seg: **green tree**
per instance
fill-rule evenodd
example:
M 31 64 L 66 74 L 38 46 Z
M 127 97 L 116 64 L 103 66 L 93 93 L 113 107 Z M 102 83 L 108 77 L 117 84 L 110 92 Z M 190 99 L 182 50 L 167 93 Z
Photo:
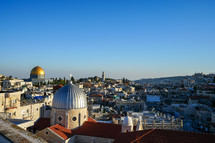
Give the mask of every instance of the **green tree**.
M 125 78 L 123 76 L 122 82 L 125 83 Z
M 9 78 L 10 81 L 12 79 L 12 75 L 10 75 Z
M 75 80 L 73 76 L 71 78 L 72 83 L 75 83 Z
M 97 77 L 95 75 L 93 79 L 95 81 L 97 81 Z

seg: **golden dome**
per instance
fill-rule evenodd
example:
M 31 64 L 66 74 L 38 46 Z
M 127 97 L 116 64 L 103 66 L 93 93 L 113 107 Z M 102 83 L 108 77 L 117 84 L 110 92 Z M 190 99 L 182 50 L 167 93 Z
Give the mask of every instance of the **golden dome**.
M 37 66 L 35 67 L 31 70 L 31 75 L 45 75 L 45 73 L 43 69 L 41 67 Z

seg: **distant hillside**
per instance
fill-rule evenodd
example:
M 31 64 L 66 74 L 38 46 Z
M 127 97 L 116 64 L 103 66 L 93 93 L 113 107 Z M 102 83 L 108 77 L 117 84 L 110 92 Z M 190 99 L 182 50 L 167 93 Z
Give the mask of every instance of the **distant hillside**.
M 169 77 L 155 78 L 149 78 L 143 79 L 145 78 L 138 80 L 137 80 L 134 82 L 141 84 L 151 83 L 152 84 L 164 84 L 175 83 L 180 82 L 185 79 L 193 77 L 191 76 L 175 76 L 173 77 Z

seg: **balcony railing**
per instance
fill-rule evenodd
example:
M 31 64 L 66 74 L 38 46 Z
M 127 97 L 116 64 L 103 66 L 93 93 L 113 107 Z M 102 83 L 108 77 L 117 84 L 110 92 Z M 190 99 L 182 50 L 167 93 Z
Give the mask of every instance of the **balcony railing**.
M 10 105 L 5 105 L 5 110 L 7 110 L 17 108 L 17 105 L 16 104 L 12 104 Z

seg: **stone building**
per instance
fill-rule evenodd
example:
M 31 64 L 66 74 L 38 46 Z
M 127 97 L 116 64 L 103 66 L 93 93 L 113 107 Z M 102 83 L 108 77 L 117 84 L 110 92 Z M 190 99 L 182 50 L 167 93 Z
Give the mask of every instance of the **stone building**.
M 22 91 L 1 91 L 0 94 L 0 115 L 4 117 L 4 118 L 13 119 L 23 119 L 36 121 L 36 120 L 45 115 L 45 103 L 47 99 L 43 100 L 45 101 L 43 102 L 39 100 L 32 100 L 28 99 L 24 100 L 25 99 L 21 98 Z
M 176 142 L 179 140 L 187 142 L 184 138 L 186 134 L 186 138 L 189 142 L 195 135 L 195 142 L 201 142 L 206 140 L 212 143 L 215 138 L 215 135 L 201 135 L 201 137 L 197 134 L 194 133 L 190 134 L 177 131 L 154 129 L 144 130 L 140 119 L 137 123 L 137 126 L 134 128 L 132 119 L 129 116 L 125 117 L 122 126 L 118 124 L 102 123 L 96 121 L 90 117 L 88 117 L 86 96 L 81 89 L 76 86 L 72 84 L 68 84 L 57 91 L 53 99 L 53 106 L 51 115 L 51 119 L 42 119 L 37 122 L 34 127 L 37 135 L 45 140 L 49 142 L 70 143 L 128 143 L 137 141 L 154 139 L 158 143 L 160 139 L 163 142 L 167 142 L 171 139 L 171 142 Z M 44 124 L 45 120 L 51 122 Z M 182 136 L 177 136 L 177 134 L 182 134 Z M 170 134 L 174 134 L 174 136 L 169 136 Z M 150 138 L 147 137 L 152 135 L 152 137 Z M 170 132 L 167 135 L 166 132 Z M 153 138 L 157 135 L 158 137 Z M 162 134 L 162 136 L 158 135 Z
M 93 101 L 92 100 L 96 103 L 102 103 L 103 99 L 103 95 L 98 93 L 92 93 L 94 94 L 90 94 L 89 97 L 89 101 Z

